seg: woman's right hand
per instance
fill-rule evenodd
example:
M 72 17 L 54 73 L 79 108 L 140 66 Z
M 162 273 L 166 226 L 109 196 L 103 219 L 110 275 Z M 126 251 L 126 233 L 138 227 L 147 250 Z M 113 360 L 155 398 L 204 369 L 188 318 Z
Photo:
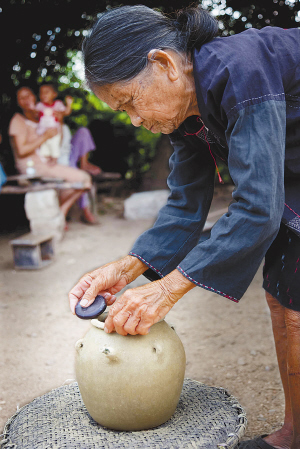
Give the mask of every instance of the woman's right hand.
M 119 260 L 105 265 L 91 272 L 84 275 L 69 293 L 69 302 L 72 313 L 75 314 L 75 307 L 80 300 L 81 307 L 89 307 L 94 301 L 96 296 L 100 294 L 105 298 L 107 305 L 112 305 L 116 299 L 114 295 L 135 279 L 140 275 L 147 270 L 147 266 L 137 258 L 132 256 L 127 256 Z
M 44 132 L 43 136 L 45 137 L 45 141 L 53 137 L 58 134 L 59 131 L 58 130 L 56 127 L 52 127 L 54 128 L 49 128 Z

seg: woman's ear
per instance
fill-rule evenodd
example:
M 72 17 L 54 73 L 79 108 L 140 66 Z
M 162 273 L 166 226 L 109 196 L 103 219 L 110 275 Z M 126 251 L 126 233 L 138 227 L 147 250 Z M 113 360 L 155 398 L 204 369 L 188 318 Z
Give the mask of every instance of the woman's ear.
M 148 61 L 154 65 L 158 69 L 167 72 L 168 76 L 171 81 L 176 81 L 179 76 L 179 67 L 175 52 L 165 51 L 157 49 L 152 49 L 148 54 Z

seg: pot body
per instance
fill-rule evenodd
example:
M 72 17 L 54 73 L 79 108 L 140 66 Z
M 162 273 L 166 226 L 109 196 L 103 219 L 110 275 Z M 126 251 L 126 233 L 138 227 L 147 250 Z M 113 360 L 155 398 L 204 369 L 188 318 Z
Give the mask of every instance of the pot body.
M 76 358 L 75 367 L 78 384 L 83 401 L 92 418 L 104 427 L 116 430 L 144 430 L 158 426 L 167 421 L 174 413 L 178 403 L 183 385 L 186 361 L 184 348 L 181 341 L 173 328 L 164 321 L 160 321 L 151 327 L 148 335 L 122 336 L 116 333 L 107 334 L 103 330 L 92 326 L 83 339 L 76 342 Z

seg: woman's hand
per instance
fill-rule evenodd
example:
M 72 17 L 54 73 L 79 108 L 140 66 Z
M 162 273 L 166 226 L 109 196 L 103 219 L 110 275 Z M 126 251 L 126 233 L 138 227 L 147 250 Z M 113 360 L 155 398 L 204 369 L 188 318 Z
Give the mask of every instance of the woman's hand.
M 64 119 L 65 115 L 65 113 L 61 111 L 53 111 L 53 115 L 57 120 L 60 124 L 63 124 Z
M 75 314 L 75 307 L 79 301 L 82 307 L 87 307 L 93 303 L 96 296 L 100 294 L 105 298 L 107 305 L 113 305 L 105 322 L 105 331 L 108 333 L 115 331 L 121 335 L 125 335 L 129 334 L 134 335 L 139 334 L 144 335 L 148 333 L 151 326 L 163 318 L 180 298 L 195 286 L 177 270 L 175 270 L 165 277 L 157 281 L 152 282 L 143 286 L 127 290 L 117 301 L 114 295 L 139 276 L 149 268 L 138 259 L 132 256 L 128 256 L 118 261 L 107 264 L 94 271 L 83 276 L 80 280 L 70 292 L 69 297 L 70 307 L 73 314 Z
M 58 129 L 55 127 L 51 128 L 49 128 L 44 132 L 43 136 L 45 139 L 45 141 L 53 137 L 58 134 Z
M 58 133 L 58 129 L 55 127 L 46 130 L 43 134 L 39 135 L 33 140 L 29 142 L 27 140 L 27 135 L 25 131 L 17 135 L 12 137 L 12 141 L 11 142 L 13 147 L 17 153 L 19 158 L 27 157 L 36 153 L 36 150 L 47 140 L 53 137 Z
M 116 299 L 114 295 L 144 272 L 148 267 L 135 257 L 131 256 L 127 256 L 118 261 L 107 264 L 83 276 L 80 280 L 69 293 L 69 302 L 72 313 L 75 314 L 75 307 L 80 300 L 81 307 L 88 307 L 93 303 L 96 296 L 100 293 L 105 299 L 107 304 L 111 305 Z
M 151 326 L 163 318 L 181 297 L 188 291 L 196 286 L 183 276 L 178 270 L 175 270 L 167 276 L 157 281 L 152 282 L 143 286 L 127 290 L 113 305 L 105 322 L 105 326 L 104 330 L 109 333 L 115 331 L 121 335 L 125 335 L 129 334 L 134 335 L 139 334 L 144 335 L 148 333 Z

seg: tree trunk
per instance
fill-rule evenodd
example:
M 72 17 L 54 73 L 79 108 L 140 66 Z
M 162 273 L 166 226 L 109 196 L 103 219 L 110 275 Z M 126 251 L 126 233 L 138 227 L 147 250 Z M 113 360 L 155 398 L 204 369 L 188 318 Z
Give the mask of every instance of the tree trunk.
M 170 143 L 168 135 L 162 135 L 158 143 L 157 150 L 156 154 L 151 164 L 151 168 L 147 171 L 143 177 L 142 185 L 140 190 L 146 191 L 153 190 L 168 189 L 166 181 L 170 171 L 169 166 L 169 159 L 173 151 L 173 149 Z

